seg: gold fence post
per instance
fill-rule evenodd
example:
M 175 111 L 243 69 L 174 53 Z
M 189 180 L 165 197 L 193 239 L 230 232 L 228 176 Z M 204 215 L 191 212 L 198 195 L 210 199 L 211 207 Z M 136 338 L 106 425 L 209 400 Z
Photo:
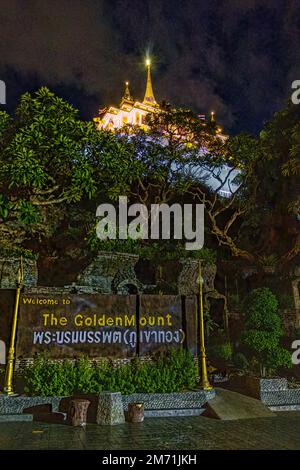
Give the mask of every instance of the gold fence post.
M 15 354 L 15 343 L 17 327 L 19 306 L 20 296 L 23 285 L 24 276 L 23 267 L 23 259 L 21 255 L 20 262 L 17 277 L 17 284 L 13 317 L 11 332 L 10 344 L 8 354 L 5 374 L 4 387 L 4 393 L 8 395 L 14 394 L 13 387 L 14 364 Z
M 200 345 L 201 371 L 201 388 L 204 390 L 212 390 L 213 387 L 210 384 L 208 379 L 207 370 L 206 357 L 205 344 L 204 321 L 203 297 L 203 284 L 202 271 L 201 260 L 199 260 L 199 275 L 198 279 L 199 285 L 199 321 Z M 200 372 L 199 375 L 200 377 Z

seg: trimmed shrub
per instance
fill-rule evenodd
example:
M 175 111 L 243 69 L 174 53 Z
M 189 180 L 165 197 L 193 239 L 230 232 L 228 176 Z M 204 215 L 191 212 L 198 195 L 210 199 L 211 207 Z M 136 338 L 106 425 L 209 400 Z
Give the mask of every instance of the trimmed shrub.
M 195 387 L 197 378 L 197 367 L 192 356 L 188 351 L 181 349 L 172 349 L 166 354 L 150 362 L 141 362 L 137 359 L 132 360 L 131 363 L 114 368 L 111 362 L 106 360 L 95 366 L 87 358 L 83 358 L 73 364 L 70 360 L 66 360 L 61 363 L 55 362 L 44 356 L 35 359 L 33 364 L 25 370 L 24 376 L 26 385 L 25 391 L 31 395 L 54 396 L 71 395 L 76 392 L 91 393 L 99 393 L 103 391 L 118 391 L 123 394 L 142 393 L 163 393 L 178 392 Z
M 232 347 L 231 343 L 227 341 L 220 344 L 216 344 L 213 348 L 213 353 L 217 358 L 222 359 L 225 361 L 230 361 L 232 358 Z
M 286 368 L 291 367 L 291 356 L 289 352 L 280 346 L 280 339 L 283 334 L 281 319 L 278 313 L 278 303 L 274 294 L 267 288 L 258 288 L 251 292 L 245 302 L 246 328 L 243 338 L 243 341 L 260 364 L 261 373 L 264 377 L 266 371 L 271 374 L 281 367 Z

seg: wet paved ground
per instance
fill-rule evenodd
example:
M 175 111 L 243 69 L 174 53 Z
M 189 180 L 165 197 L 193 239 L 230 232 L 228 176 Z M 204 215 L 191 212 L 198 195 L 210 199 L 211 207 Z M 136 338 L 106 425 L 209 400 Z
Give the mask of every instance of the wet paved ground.
M 87 425 L 86 429 L 74 428 L 65 425 L 38 423 L 0 423 L 0 449 L 38 449 L 42 450 L 51 449 L 59 450 L 68 449 L 128 450 L 139 449 L 143 450 L 218 449 L 300 449 L 300 412 L 280 412 L 275 417 L 230 421 L 220 421 L 202 417 L 146 419 L 144 423 L 138 424 L 126 424 L 111 427 L 107 426 Z

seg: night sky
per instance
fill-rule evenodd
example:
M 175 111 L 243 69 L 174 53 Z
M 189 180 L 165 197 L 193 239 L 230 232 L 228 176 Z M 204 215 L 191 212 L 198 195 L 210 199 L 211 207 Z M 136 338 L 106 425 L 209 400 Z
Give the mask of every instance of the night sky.
M 82 118 L 90 119 L 97 114 L 97 110 L 107 104 L 118 104 L 123 90 L 123 81 L 130 80 L 133 97 L 142 100 L 145 83 L 144 57 L 148 52 L 153 60 L 153 72 L 154 92 L 158 101 L 165 99 L 177 106 L 191 107 L 195 112 L 206 113 L 213 109 L 226 130 L 236 133 L 240 131 L 257 132 L 264 121 L 268 120 L 274 111 L 280 109 L 291 94 L 291 82 L 300 78 L 300 0 L 88 0 L 0 0 L 0 78 L 7 83 L 7 106 L 1 108 L 12 112 L 21 93 L 34 90 L 42 85 L 46 85 L 79 108 Z

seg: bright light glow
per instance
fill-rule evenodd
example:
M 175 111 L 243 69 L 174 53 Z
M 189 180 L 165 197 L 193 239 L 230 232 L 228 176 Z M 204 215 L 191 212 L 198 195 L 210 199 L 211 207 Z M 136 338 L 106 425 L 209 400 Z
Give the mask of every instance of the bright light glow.
M 146 66 L 150 66 L 151 62 L 149 58 L 147 59 L 146 60 Z
M 214 111 L 211 111 L 211 115 L 214 115 L 215 114 Z
M 126 80 L 125 85 L 128 86 L 129 84 L 128 80 L 127 82 Z

